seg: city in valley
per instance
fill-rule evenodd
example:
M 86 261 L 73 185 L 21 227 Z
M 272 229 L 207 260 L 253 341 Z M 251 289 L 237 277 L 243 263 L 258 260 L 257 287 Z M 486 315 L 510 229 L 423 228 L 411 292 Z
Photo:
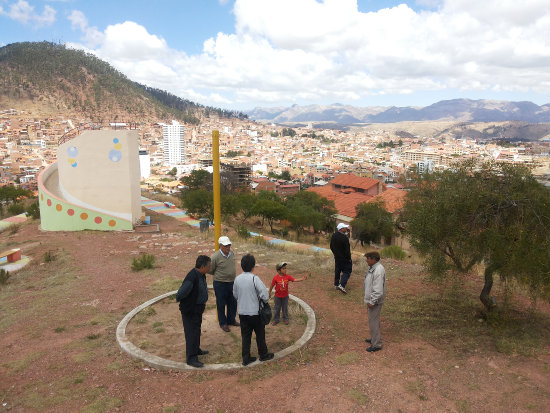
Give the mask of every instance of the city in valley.
M 142 188 L 167 193 L 177 193 L 182 186 L 178 179 L 196 169 L 212 169 L 212 130 L 220 130 L 220 153 L 222 165 L 237 165 L 248 170 L 246 184 L 254 188 L 269 175 L 277 176 L 288 170 L 289 182 L 278 181 L 275 190 L 285 196 L 284 187 L 293 192 L 312 186 L 319 187 L 325 185 L 338 175 L 350 173 L 363 177 L 377 179 L 394 188 L 403 188 L 407 172 L 417 167 L 420 172 L 447 168 L 455 162 L 471 158 L 509 162 L 528 165 L 540 181 L 548 183 L 550 171 L 550 139 L 506 145 L 466 138 L 460 139 L 442 135 L 435 139 L 430 137 L 398 133 L 380 124 L 378 129 L 355 128 L 349 131 L 314 128 L 310 126 L 293 128 L 233 118 L 205 120 L 198 125 L 189 125 L 172 121 L 164 123 L 112 123 L 102 128 L 123 129 L 137 129 L 140 139 L 140 157 Z M 44 168 L 55 161 L 59 144 L 86 129 L 99 127 L 84 119 L 67 118 L 61 116 L 38 117 L 32 113 L 3 108 L 0 112 L 0 185 L 14 184 L 36 191 L 38 174 Z M 173 149 L 168 150 L 168 134 L 175 131 L 178 137 L 176 156 Z

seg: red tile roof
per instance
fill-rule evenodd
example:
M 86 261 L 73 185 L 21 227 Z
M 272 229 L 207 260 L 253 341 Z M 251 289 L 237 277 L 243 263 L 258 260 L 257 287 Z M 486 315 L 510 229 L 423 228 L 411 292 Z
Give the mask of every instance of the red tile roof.
M 368 201 L 374 197 L 361 193 L 354 192 L 350 193 L 344 193 L 337 191 L 333 191 L 330 185 L 319 187 L 311 187 L 306 190 L 314 192 L 330 200 L 334 201 L 337 212 L 342 215 L 354 218 L 356 214 L 355 209 L 356 205 Z
M 360 188 L 366 190 L 373 187 L 373 186 L 378 185 L 380 181 L 372 178 L 366 178 L 358 176 L 352 173 L 348 173 L 339 175 L 329 183 L 349 187 L 356 188 Z
M 372 198 L 371 201 L 375 202 L 380 200 L 384 202 L 385 209 L 389 212 L 393 214 L 399 211 L 403 206 L 407 191 L 395 188 L 387 188 L 385 191 Z

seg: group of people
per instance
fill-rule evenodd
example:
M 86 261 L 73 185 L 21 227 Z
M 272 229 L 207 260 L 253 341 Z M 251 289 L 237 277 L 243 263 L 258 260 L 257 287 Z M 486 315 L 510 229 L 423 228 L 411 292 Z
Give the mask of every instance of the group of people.
M 380 325 L 380 316 L 386 293 L 385 278 L 386 278 L 385 269 L 380 262 L 380 255 L 377 251 L 366 252 L 365 256 L 369 269 L 365 276 L 363 288 L 364 290 L 364 302 L 367 307 L 370 333 L 370 337 L 365 340 L 369 345 L 366 349 L 367 352 L 375 352 L 382 349 L 382 345 Z M 352 267 L 351 249 L 349 239 L 350 232 L 349 225 L 342 223 L 338 223 L 336 232 L 331 236 L 330 248 L 333 254 L 335 263 L 334 282 L 334 287 L 343 293 L 347 294 L 346 286 L 351 275 Z
M 259 308 L 260 300 L 267 302 L 271 296 L 271 292 L 275 286 L 275 303 L 273 325 L 279 324 L 281 310 L 284 324 L 289 324 L 288 308 L 289 282 L 304 281 L 308 277 L 294 278 L 286 273 L 287 262 L 276 264 L 277 273 L 273 279 L 269 292 L 264 284 L 253 272 L 256 262 L 253 255 L 247 254 L 242 257 L 240 264 L 243 272 L 236 277 L 235 257 L 231 249 L 231 241 L 226 235 L 218 239 L 219 249 L 210 257 L 201 254 L 197 259 L 194 267 L 184 279 L 176 295 L 183 322 L 186 345 L 186 361 L 188 365 L 199 368 L 204 366 L 197 356 L 208 354 L 208 350 L 200 348 L 202 317 L 208 297 L 206 274 L 213 274 L 213 288 L 215 293 L 218 321 L 221 329 L 225 332 L 230 332 L 230 326 L 240 327 L 242 342 L 242 364 L 246 366 L 257 359 L 250 354 L 252 332 L 254 332 L 260 361 L 271 360 L 275 355 L 268 351 L 265 338 L 265 326 L 259 317 Z M 239 322 L 236 318 L 238 307 Z
M 175 296 L 182 316 L 186 345 L 186 361 L 188 365 L 199 368 L 204 365 L 197 357 L 208 354 L 208 350 L 200 348 L 202 317 L 208 298 L 206 274 L 213 274 L 213 287 L 216 298 L 217 315 L 220 328 L 225 332 L 230 332 L 230 326 L 240 327 L 242 342 L 242 364 L 246 366 L 257 359 L 250 354 L 252 331 L 256 336 L 256 342 L 260 361 L 273 360 L 274 354 L 268 351 L 265 336 L 265 326 L 259 316 L 260 300 L 267 302 L 271 296 L 273 288 L 275 288 L 273 325 L 278 325 L 281 311 L 284 325 L 289 323 L 288 306 L 289 282 L 298 282 L 306 280 L 307 276 L 295 278 L 286 273 L 288 263 L 282 262 L 276 265 L 277 274 L 273 278 L 269 291 L 260 279 L 253 273 L 256 263 L 254 256 L 250 254 L 243 255 L 240 264 L 243 272 L 236 277 L 235 257 L 231 247 L 231 241 L 226 235 L 218 239 L 219 249 L 212 256 L 200 255 L 196 260 L 195 267 L 187 274 Z M 381 350 L 380 315 L 386 292 L 385 283 L 385 270 L 380 261 L 379 252 L 373 251 L 365 254 L 369 268 L 364 280 L 364 301 L 368 310 L 370 337 L 365 340 L 371 345 L 365 350 L 372 353 Z M 340 222 L 331 238 L 330 247 L 335 260 L 334 287 L 347 295 L 346 286 L 351 275 L 352 269 L 351 250 L 349 240 L 349 225 Z M 238 308 L 239 322 L 236 318 Z

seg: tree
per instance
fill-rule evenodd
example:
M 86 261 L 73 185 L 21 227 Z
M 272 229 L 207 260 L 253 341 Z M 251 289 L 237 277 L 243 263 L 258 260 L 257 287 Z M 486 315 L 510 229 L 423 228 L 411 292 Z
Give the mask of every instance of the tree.
M 385 209 L 383 202 L 365 202 L 356 206 L 356 218 L 351 222 L 353 229 L 354 238 L 367 243 L 379 243 L 382 237 L 388 239 L 393 235 L 394 229 L 393 215 Z
M 253 208 L 254 214 L 262 217 L 262 226 L 266 219 L 267 219 L 271 231 L 273 234 L 273 225 L 275 220 L 282 219 L 286 217 L 286 208 L 282 203 L 279 196 L 276 193 L 267 191 L 260 191 Z
M 479 164 L 472 161 L 456 165 L 454 169 L 424 175 L 418 179 L 416 187 L 409 193 L 404 206 L 402 218 L 412 244 L 425 258 L 427 268 L 433 277 L 439 278 L 453 272 L 468 272 L 476 263 L 484 267 L 484 285 L 479 298 L 488 310 L 495 305 L 490 296 L 494 275 L 498 274 L 503 280 L 512 279 L 528 288 L 533 298 L 538 297 L 550 299 L 550 203 L 550 191 L 535 180 L 528 169 L 523 166 L 490 162 Z
M 331 231 L 334 226 L 334 217 L 337 212 L 334 205 L 334 201 L 329 200 L 314 192 L 306 191 L 301 191 L 293 196 L 288 198 L 286 203 L 289 214 L 289 220 L 292 224 L 294 229 L 297 231 L 297 235 L 306 228 L 313 227 L 314 232 L 324 230 Z M 306 218 L 300 219 L 301 216 Z
M 213 186 L 213 179 L 212 174 L 205 170 L 200 169 L 198 170 L 193 170 L 189 176 L 180 178 L 181 182 L 189 188 L 187 189 L 193 190 L 202 188 L 203 189 L 212 190 Z
M 184 209 L 190 214 L 197 215 L 209 218 L 211 221 L 213 218 L 213 197 L 212 192 L 204 189 L 191 189 L 193 190 L 188 190 L 182 193 L 181 198 Z
M 168 175 L 175 176 L 177 175 L 177 167 L 173 167 L 168 173 Z

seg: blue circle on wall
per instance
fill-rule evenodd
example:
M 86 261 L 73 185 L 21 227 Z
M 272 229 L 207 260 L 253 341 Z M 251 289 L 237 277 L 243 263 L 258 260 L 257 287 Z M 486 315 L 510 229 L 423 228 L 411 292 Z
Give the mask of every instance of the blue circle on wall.
M 70 146 L 69 148 L 68 146 L 67 152 L 69 156 L 69 157 L 74 158 L 78 155 L 78 149 L 76 147 L 72 146 Z
M 119 139 L 118 138 L 114 138 L 113 141 L 115 144 L 119 143 Z
M 72 163 L 71 165 L 73 168 L 77 166 L 77 162 Z
M 117 162 L 121 160 L 122 156 L 122 152 L 118 150 L 112 149 L 109 153 L 109 159 L 113 162 Z

